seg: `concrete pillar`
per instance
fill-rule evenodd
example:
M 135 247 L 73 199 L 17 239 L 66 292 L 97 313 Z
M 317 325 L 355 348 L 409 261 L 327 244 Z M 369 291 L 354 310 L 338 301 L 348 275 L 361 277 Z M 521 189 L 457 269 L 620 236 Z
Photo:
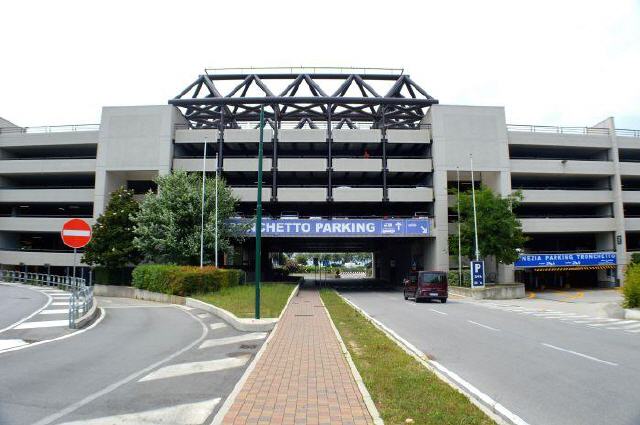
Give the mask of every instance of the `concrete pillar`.
M 595 125 L 594 128 L 605 128 L 609 130 L 609 135 L 611 143 L 611 160 L 614 165 L 615 174 L 612 177 L 611 187 L 614 198 L 613 210 L 615 221 L 615 230 L 614 243 L 617 260 L 616 269 L 616 277 L 621 287 L 624 285 L 624 273 L 629 262 L 626 250 L 626 237 L 624 217 L 624 207 L 622 195 L 622 188 L 620 172 L 619 155 L 614 119 L 612 116 Z

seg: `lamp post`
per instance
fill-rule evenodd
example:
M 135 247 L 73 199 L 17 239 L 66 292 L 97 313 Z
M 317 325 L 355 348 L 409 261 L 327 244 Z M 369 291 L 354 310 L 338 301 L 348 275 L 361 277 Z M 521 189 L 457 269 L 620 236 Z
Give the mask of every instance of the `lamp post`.
M 202 182 L 201 205 L 201 223 L 200 246 L 200 268 L 204 267 L 203 266 L 204 256 L 204 220 L 205 198 L 205 185 L 206 177 L 205 173 L 206 163 L 207 139 L 205 136 L 204 141 L 203 163 L 202 168 Z
M 218 169 L 216 166 L 215 183 L 215 231 L 214 235 L 215 247 L 215 267 L 218 268 L 218 180 L 219 176 L 218 173 Z M 216 159 L 217 158 L 220 153 L 216 154 Z M 218 161 L 216 160 L 216 164 Z
M 458 266 L 459 284 L 462 288 L 462 271 L 461 240 L 461 232 L 460 209 L 460 180 L 459 167 L 456 167 L 457 179 L 457 218 L 458 224 L 457 222 L 458 234 Z
M 472 194 L 472 198 L 474 218 L 474 227 L 475 249 L 475 260 L 479 262 L 479 248 L 478 239 L 477 218 L 476 207 L 475 194 L 473 164 L 473 159 L 471 154 L 470 157 L 471 176 Z
M 260 114 L 260 131 L 258 153 L 258 181 L 257 194 L 256 217 L 256 235 L 255 244 L 256 242 L 255 259 L 255 318 L 260 320 L 260 291 L 261 269 L 261 234 L 262 212 L 262 173 L 263 151 L 264 110 L 264 105 L 261 105 Z

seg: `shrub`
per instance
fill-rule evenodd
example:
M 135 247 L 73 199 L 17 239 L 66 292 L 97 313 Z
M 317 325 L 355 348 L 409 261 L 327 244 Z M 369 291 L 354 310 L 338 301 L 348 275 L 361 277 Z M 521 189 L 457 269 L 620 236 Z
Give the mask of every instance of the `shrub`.
M 104 285 L 117 285 L 130 286 L 132 277 L 132 267 L 115 268 L 99 267 L 94 268 L 94 283 Z
M 630 263 L 633 264 L 639 264 L 640 262 L 640 253 L 636 252 L 631 254 L 631 259 Z
M 132 274 L 132 285 L 137 288 L 172 295 L 187 296 L 198 293 L 214 292 L 224 288 L 238 285 L 242 282 L 244 273 L 240 270 L 230 269 L 220 269 L 210 266 L 202 268 L 194 266 L 185 266 L 150 264 L 144 264 L 136 267 Z
M 459 286 L 459 275 L 457 270 L 453 270 L 448 272 L 448 284 L 452 286 Z M 470 271 L 463 269 L 462 272 L 462 287 L 471 287 L 470 280 Z
M 633 263 L 628 266 L 625 275 L 625 283 L 622 289 L 624 297 L 624 308 L 636 308 L 640 307 L 640 264 Z

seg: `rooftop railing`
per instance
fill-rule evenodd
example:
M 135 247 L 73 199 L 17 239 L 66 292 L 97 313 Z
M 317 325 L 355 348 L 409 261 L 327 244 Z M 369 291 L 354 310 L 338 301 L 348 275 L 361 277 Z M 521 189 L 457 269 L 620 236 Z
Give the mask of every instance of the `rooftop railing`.
M 401 75 L 405 72 L 403 68 L 375 68 L 353 67 L 329 67 L 324 66 L 320 67 L 255 67 L 215 68 L 205 68 L 205 73 L 209 75 L 244 74 L 348 74 L 366 75 L 370 74 L 377 75 L 383 74 L 388 75 Z
M 567 134 L 590 135 L 609 135 L 609 128 L 585 127 L 562 127 L 556 126 L 534 125 L 506 124 L 508 131 L 527 132 L 544 133 Z M 640 138 L 640 130 L 636 129 L 616 129 L 614 133 L 618 136 Z
M 341 129 L 347 130 L 351 129 L 366 130 L 375 129 L 372 122 L 351 122 L 349 127 L 346 123 L 341 126 Z M 237 123 L 240 129 L 259 129 L 259 122 L 255 121 L 242 121 Z M 325 130 L 327 129 L 327 125 L 326 121 L 313 122 L 313 127 L 307 124 L 301 129 L 318 129 Z M 192 128 L 187 124 L 175 124 L 175 130 L 217 130 L 214 128 Z M 289 121 L 280 122 L 280 129 L 300 129 L 297 122 Z M 408 130 L 429 129 L 431 128 L 431 124 L 426 123 L 410 128 L 406 128 Z M 332 129 L 337 130 L 341 121 L 337 120 L 332 122 Z M 271 126 L 266 122 L 265 127 L 266 130 L 270 130 Z M 405 128 L 399 128 L 400 130 Z M 395 128 L 390 129 L 395 130 Z
M 560 127 L 556 126 L 534 125 L 507 124 L 507 130 L 510 131 L 527 132 L 544 133 L 567 134 L 590 135 L 609 135 L 609 128 L 583 127 Z
M 70 132 L 93 131 L 97 131 L 101 128 L 99 124 L 75 124 L 71 125 L 46 126 L 28 127 L 0 127 L 0 134 L 25 133 L 49 133 Z

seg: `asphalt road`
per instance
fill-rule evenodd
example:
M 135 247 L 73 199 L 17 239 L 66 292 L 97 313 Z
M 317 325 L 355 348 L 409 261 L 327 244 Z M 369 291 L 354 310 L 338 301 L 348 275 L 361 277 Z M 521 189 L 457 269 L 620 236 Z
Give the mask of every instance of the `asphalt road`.
M 405 302 L 401 292 L 385 291 L 341 291 L 347 298 L 425 353 L 503 405 L 528 423 L 534 425 L 585 425 L 592 424 L 625 425 L 640 424 L 640 323 L 613 319 L 582 317 L 578 314 L 509 306 L 474 302 L 450 297 L 448 304 Z
M 103 298 L 98 301 L 104 314 L 92 328 L 63 339 L 0 354 L 0 423 L 4 425 L 31 424 L 113 424 L 164 423 L 181 424 L 208 423 L 230 393 L 266 337 L 265 333 L 255 334 L 236 331 L 213 316 L 200 310 L 127 299 Z
M 0 284 L 0 320 L 0 331 L 1 331 L 23 319 L 45 305 L 48 301 L 47 296 L 36 290 L 26 287 L 22 287 L 5 284 Z

